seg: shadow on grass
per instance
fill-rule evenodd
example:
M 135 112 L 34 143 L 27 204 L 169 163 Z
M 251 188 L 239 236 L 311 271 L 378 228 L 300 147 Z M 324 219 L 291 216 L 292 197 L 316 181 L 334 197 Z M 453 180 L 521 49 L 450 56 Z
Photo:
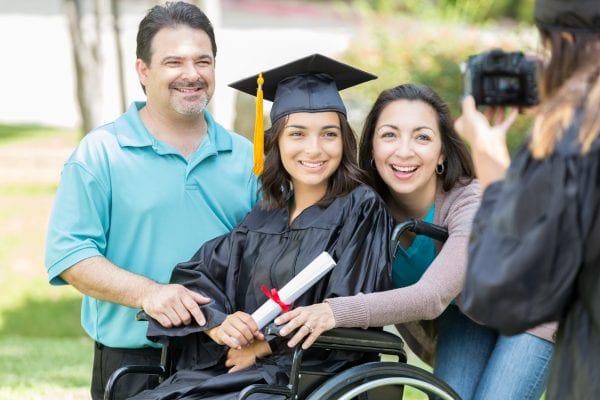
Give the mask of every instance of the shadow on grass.
M 33 389 L 41 391 L 51 388 L 87 388 L 90 384 L 93 353 L 93 343 L 88 337 L 70 338 L 49 338 L 14 336 L 0 337 L 0 387 L 7 389 Z M 47 398 L 42 396 L 37 398 Z
M 67 297 L 56 299 L 44 298 L 40 299 L 27 296 L 13 306 L 4 308 L 1 315 L 3 324 L 0 330 L 0 386 L 17 398 L 25 393 L 36 394 L 35 398 L 50 398 L 43 394 L 59 389 L 68 393 L 67 388 L 75 388 L 79 390 L 89 387 L 91 372 L 93 349 L 93 343 L 85 334 L 80 325 L 80 299 L 76 297 Z
M 56 300 L 46 299 L 36 299 L 29 297 L 20 302 L 16 307 L 3 310 L 2 315 L 3 324 L 0 330 L 0 336 L 15 335 L 29 337 L 34 337 L 55 338 L 81 337 L 86 336 L 80 324 L 80 314 L 81 300 L 78 298 L 63 298 Z

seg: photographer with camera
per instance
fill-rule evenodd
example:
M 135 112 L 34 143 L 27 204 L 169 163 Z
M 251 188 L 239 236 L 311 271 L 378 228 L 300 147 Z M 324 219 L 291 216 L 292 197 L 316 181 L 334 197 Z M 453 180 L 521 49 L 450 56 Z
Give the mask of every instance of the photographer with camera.
M 600 381 L 596 366 L 600 358 L 600 225 L 600 8 L 599 0 L 536 0 L 535 16 L 544 46 L 550 57 L 543 65 L 539 85 L 541 102 L 531 135 L 510 161 L 504 138 L 517 113 L 513 111 L 507 119 L 500 108 L 492 108 L 488 117 L 477 111 L 473 96 L 463 100 L 463 113 L 454 126 L 471 145 L 476 171 L 485 191 L 481 206 L 475 219 L 469 251 L 470 257 L 463 297 L 463 309 L 473 318 L 506 334 L 516 334 L 544 322 L 560 320 L 548 386 L 547 399 L 593 399 L 600 393 Z

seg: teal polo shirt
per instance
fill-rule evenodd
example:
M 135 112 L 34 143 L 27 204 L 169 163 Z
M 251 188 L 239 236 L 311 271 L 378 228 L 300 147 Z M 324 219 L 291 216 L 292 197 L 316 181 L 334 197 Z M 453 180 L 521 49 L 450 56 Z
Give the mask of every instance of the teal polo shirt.
M 396 252 L 393 264 L 392 271 L 393 284 L 395 288 L 406 287 L 414 284 L 419 280 L 436 257 L 436 249 L 434 240 L 427 236 L 423 235 L 416 235 L 410 246 L 406 250 L 399 245 Z M 433 204 L 423 221 L 432 223 L 434 218 L 435 206 Z
M 55 285 L 66 284 L 59 274 L 78 262 L 93 256 L 103 256 L 120 267 L 162 283 L 168 282 L 173 268 L 177 263 L 188 260 L 204 242 L 232 230 L 256 203 L 257 180 L 252 173 L 252 144 L 246 139 L 225 129 L 214 121 L 208 112 L 203 113 L 208 126 L 208 134 L 195 152 L 187 160 L 172 147 L 154 138 L 143 125 L 138 112 L 146 103 L 135 103 L 117 120 L 92 131 L 84 138 L 65 164 L 50 221 L 46 247 L 46 264 L 50 283 Z M 134 320 L 138 310 L 84 296 L 81 317 L 83 327 L 92 339 L 111 347 L 137 348 L 157 345 L 145 339 L 147 324 Z

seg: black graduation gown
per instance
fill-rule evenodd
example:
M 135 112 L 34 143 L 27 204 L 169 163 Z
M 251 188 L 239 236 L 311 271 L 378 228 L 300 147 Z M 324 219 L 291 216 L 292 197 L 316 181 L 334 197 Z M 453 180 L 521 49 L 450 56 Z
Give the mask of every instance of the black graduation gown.
M 596 399 L 600 392 L 600 375 L 598 371 L 600 360 L 600 139 L 596 139 L 588 153 L 582 156 L 578 138 L 578 118 L 557 143 L 553 154 L 542 160 L 533 159 L 525 144 L 515 156 L 504 182 L 491 185 L 484 194 L 481 207 L 475 219 L 469 251 L 470 259 L 463 294 L 463 310 L 475 319 L 507 334 L 520 333 L 541 323 L 556 320 L 560 321 L 548 384 L 547 399 Z
M 314 206 L 305 209 L 289 226 L 287 209 L 264 210 L 258 204 L 232 232 L 204 244 L 190 262 L 179 264 L 172 274 L 171 282 L 181 284 L 211 298 L 211 303 L 201 307 L 208 320 L 205 326 L 194 325 L 166 330 L 153 320 L 149 323 L 148 337 L 158 341 L 165 337 L 178 337 L 176 347 L 186 347 L 177 361 L 177 372 L 155 389 L 138 395 L 134 399 L 235 399 L 240 390 L 253 383 L 286 384 L 291 363 L 291 351 L 282 343 L 271 345 L 275 352 L 270 356 L 259 359 L 254 367 L 228 375 L 224 366 L 227 347 L 217 345 L 201 332 L 221 324 L 227 315 L 239 310 L 252 313 L 267 300 L 260 286 L 279 289 L 323 251 L 327 251 L 337 263 L 333 270 L 295 301 L 294 306 L 308 305 L 320 302 L 327 298 L 391 289 L 391 259 L 390 238 L 393 221 L 380 197 L 367 186 L 359 186 L 347 195 L 336 199 L 326 207 Z M 319 365 L 318 369 L 333 371 L 348 363 L 355 362 L 359 355 L 334 351 L 310 350 L 304 354 L 308 365 Z

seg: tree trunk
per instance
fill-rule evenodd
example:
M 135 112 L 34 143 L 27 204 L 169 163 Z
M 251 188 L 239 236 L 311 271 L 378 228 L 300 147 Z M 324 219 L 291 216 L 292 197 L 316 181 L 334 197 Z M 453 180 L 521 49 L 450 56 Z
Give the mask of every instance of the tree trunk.
M 102 72 L 103 60 L 101 54 L 101 20 L 103 13 L 103 0 L 93 0 L 93 16 L 86 17 L 83 7 L 84 0 L 64 0 L 66 13 L 72 44 L 72 48 L 76 79 L 76 96 L 81 118 L 81 128 L 85 134 L 100 124 L 103 98 L 102 83 Z M 86 28 L 86 21 L 90 20 L 94 23 L 92 29 Z
M 119 0 L 110 0 L 112 19 L 113 35 L 115 42 L 116 59 L 118 78 L 120 104 L 121 112 L 125 112 L 127 108 L 127 98 L 125 77 L 123 49 L 121 41 L 120 26 L 120 19 Z

